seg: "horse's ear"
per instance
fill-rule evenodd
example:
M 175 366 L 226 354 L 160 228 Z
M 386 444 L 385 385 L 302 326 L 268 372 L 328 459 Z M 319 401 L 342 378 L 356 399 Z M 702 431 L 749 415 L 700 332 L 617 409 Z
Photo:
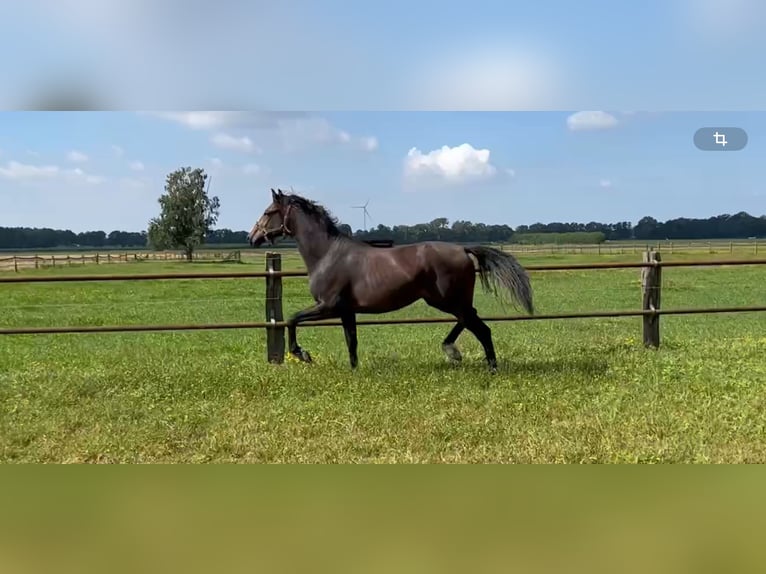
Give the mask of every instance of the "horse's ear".
M 274 203 L 279 203 L 282 194 L 277 192 L 275 189 L 271 188 L 272 199 Z

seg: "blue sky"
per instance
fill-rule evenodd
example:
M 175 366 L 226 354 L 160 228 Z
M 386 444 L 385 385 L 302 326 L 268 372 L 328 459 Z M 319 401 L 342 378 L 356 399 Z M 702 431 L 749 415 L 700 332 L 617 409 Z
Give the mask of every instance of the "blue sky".
M 0 112 L 0 225 L 68 228 L 77 231 L 100 229 L 140 230 L 157 212 L 166 174 L 179 166 L 202 166 L 212 175 L 211 192 L 221 198 L 220 228 L 248 229 L 268 204 L 270 187 L 290 188 L 318 201 L 356 229 L 362 227 L 361 213 L 350 206 L 368 201 L 373 224 L 410 224 L 440 217 L 516 225 L 555 221 L 635 221 L 647 214 L 662 219 L 684 216 L 701 217 L 744 210 L 758 216 L 766 213 L 765 163 L 766 113 L 732 112 L 722 113 L 568 112 L 369 112 L 277 115 L 265 112 Z M 746 149 L 734 152 L 703 152 L 693 147 L 693 132 L 705 126 L 745 128 L 750 138 Z
M 41 93 L 74 86 L 95 95 L 103 105 L 125 109 L 293 109 L 306 110 L 401 109 L 645 109 L 666 110 L 759 109 L 766 99 L 766 75 L 760 72 L 766 47 L 766 4 L 761 0 L 478 0 L 470 2 L 412 2 L 408 0 L 283 0 L 279 2 L 164 0 L 29 0 L 0 4 L 0 53 L 5 56 L 0 72 L 0 103 L 7 110 Z

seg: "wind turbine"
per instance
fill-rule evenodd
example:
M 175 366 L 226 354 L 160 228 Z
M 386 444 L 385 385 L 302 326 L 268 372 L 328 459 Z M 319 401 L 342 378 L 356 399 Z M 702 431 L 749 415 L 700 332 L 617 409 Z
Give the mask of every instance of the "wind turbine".
M 367 209 L 367 205 L 368 205 L 370 200 L 368 199 L 366 203 L 364 205 L 352 206 L 352 208 L 357 209 L 363 209 L 364 230 L 366 233 L 367 229 L 367 219 L 369 216 L 372 221 L 372 219 Z

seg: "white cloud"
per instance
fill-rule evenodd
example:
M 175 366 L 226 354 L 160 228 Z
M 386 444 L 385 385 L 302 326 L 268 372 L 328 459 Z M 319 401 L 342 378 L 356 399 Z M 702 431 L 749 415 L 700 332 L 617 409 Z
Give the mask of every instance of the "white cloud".
M 211 141 L 216 147 L 227 150 L 245 153 L 256 153 L 261 151 L 254 143 L 250 137 L 244 136 L 238 137 L 223 133 L 218 133 L 211 138 Z
M 612 181 L 608 179 L 601 179 L 599 183 L 600 187 L 605 188 L 611 188 L 612 186 Z
M 613 128 L 618 125 L 618 121 L 616 117 L 604 111 L 579 111 L 569 116 L 566 121 L 568 128 L 572 131 L 588 131 L 603 130 Z
M 107 180 L 104 177 L 90 174 L 79 168 L 71 169 L 62 169 L 58 166 L 54 165 L 41 165 L 25 164 L 15 161 L 9 161 L 4 167 L 0 167 L 0 177 L 21 183 L 26 182 L 48 181 L 54 179 L 72 182 L 84 182 L 90 184 L 100 184 Z
M 261 139 L 265 144 L 275 140 L 281 143 L 284 149 L 291 151 L 302 149 L 310 145 L 339 145 L 370 152 L 377 150 L 378 142 L 376 138 L 371 136 L 358 137 L 333 125 L 326 119 L 300 112 L 236 112 L 214 111 L 195 111 L 191 112 L 138 112 L 140 114 L 175 122 L 190 129 L 205 131 L 226 130 L 230 132 L 241 132 L 237 136 L 220 132 L 211 139 L 212 143 L 221 148 L 237 151 L 250 152 L 259 151 L 250 136 L 242 134 L 262 130 L 270 130 L 275 134 Z
M 212 167 L 216 169 L 219 169 L 223 166 L 223 162 L 220 158 L 214 157 L 213 158 L 209 158 L 208 160 Z
M 369 136 L 356 137 L 349 133 L 336 127 L 326 119 L 319 117 L 309 117 L 283 121 L 278 132 L 284 148 L 288 150 L 293 151 L 304 148 L 308 145 L 338 145 L 369 152 L 377 151 L 378 141 L 375 137 Z
M 72 170 L 64 170 L 63 174 L 66 177 L 70 177 L 74 176 L 76 178 L 81 179 L 90 184 L 99 184 L 104 182 L 106 178 L 99 176 L 86 173 L 80 168 L 76 168 Z
M 134 171 L 143 171 L 145 168 L 144 164 L 140 161 L 131 161 L 129 165 L 130 169 Z
M 74 162 L 84 162 L 88 161 L 88 156 L 82 152 L 75 150 L 71 150 L 67 155 L 67 160 Z
M 25 164 L 15 161 L 8 161 L 5 167 L 0 167 L 0 176 L 12 180 L 28 180 L 45 179 L 55 177 L 59 172 L 58 166 L 48 165 L 40 166 Z
M 114 155 L 118 157 L 122 157 L 124 154 L 124 149 L 121 147 L 117 145 L 112 145 L 111 148 Z
M 497 168 L 490 163 L 490 149 L 475 149 L 468 142 L 455 147 L 444 146 L 424 154 L 420 149 L 414 147 L 409 150 L 405 159 L 404 166 L 405 177 L 409 179 L 416 179 L 423 178 L 430 179 L 434 178 L 449 183 L 460 183 L 491 178 L 497 173 Z

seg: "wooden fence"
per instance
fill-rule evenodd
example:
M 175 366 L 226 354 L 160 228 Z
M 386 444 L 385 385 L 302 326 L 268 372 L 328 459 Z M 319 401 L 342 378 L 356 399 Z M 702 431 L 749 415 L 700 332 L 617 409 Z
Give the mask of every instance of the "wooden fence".
M 734 254 L 748 252 L 757 255 L 765 249 L 757 240 L 749 241 L 660 241 L 649 243 L 622 243 L 622 242 L 580 245 L 576 244 L 506 244 L 497 246 L 504 251 L 516 254 L 577 254 L 600 255 L 637 254 L 650 250 L 672 254 L 701 252 Z M 159 252 L 144 251 L 146 252 L 108 252 L 87 254 L 11 255 L 0 258 L 0 271 L 19 271 L 24 269 L 95 264 L 121 263 L 147 261 L 179 261 L 185 259 L 185 254 L 173 251 Z M 241 250 L 215 250 L 206 248 L 196 251 L 193 255 L 194 261 L 242 262 Z M 365 240 L 365 242 L 377 247 L 392 247 L 394 242 L 389 239 Z M 284 244 L 279 247 L 286 249 L 296 249 L 293 245 Z
M 83 254 L 33 255 L 16 255 L 5 257 L 0 257 L 0 269 L 12 269 L 17 272 L 20 270 L 32 268 L 56 267 L 91 264 L 106 264 L 135 262 L 151 260 L 156 261 L 163 261 L 186 260 L 186 254 L 177 252 L 148 252 L 127 252 Z M 193 261 L 241 262 L 241 250 L 227 251 L 200 250 L 193 253 Z
M 648 243 L 608 242 L 597 244 L 507 244 L 501 246 L 503 250 L 512 253 L 535 254 L 582 254 L 603 255 L 636 254 L 651 250 L 673 254 L 706 252 L 711 254 L 718 253 L 727 253 L 731 254 L 749 252 L 757 255 L 764 250 L 763 243 L 759 244 L 758 240 L 746 241 L 659 241 Z
M 87 326 L 59 327 L 22 327 L 0 328 L 0 335 L 16 335 L 72 333 L 136 332 L 245 329 L 267 329 L 267 359 L 273 363 L 283 363 L 285 352 L 285 329 L 287 325 L 283 315 L 282 278 L 307 277 L 306 270 L 282 271 L 280 253 L 266 253 L 266 272 L 241 272 L 207 273 L 194 272 L 169 274 L 103 275 L 13 276 L 0 277 L 0 283 L 81 282 L 199 279 L 265 278 L 265 321 L 255 322 L 204 324 Z M 660 252 L 646 251 L 641 262 L 571 264 L 567 265 L 530 265 L 525 268 L 531 272 L 636 268 L 641 270 L 642 309 L 633 310 L 594 311 L 570 313 L 504 316 L 482 316 L 483 320 L 488 322 L 625 317 L 642 317 L 644 345 L 652 349 L 660 346 L 660 316 L 665 315 L 682 315 L 750 312 L 766 311 L 766 304 L 757 306 L 672 309 L 661 309 L 662 269 L 668 267 L 766 265 L 766 259 L 707 261 L 684 261 L 662 262 Z M 454 323 L 455 319 L 450 316 L 408 319 L 391 319 L 379 318 L 358 320 L 358 325 L 386 325 Z M 340 320 L 325 320 L 301 325 L 306 327 L 341 326 Z

